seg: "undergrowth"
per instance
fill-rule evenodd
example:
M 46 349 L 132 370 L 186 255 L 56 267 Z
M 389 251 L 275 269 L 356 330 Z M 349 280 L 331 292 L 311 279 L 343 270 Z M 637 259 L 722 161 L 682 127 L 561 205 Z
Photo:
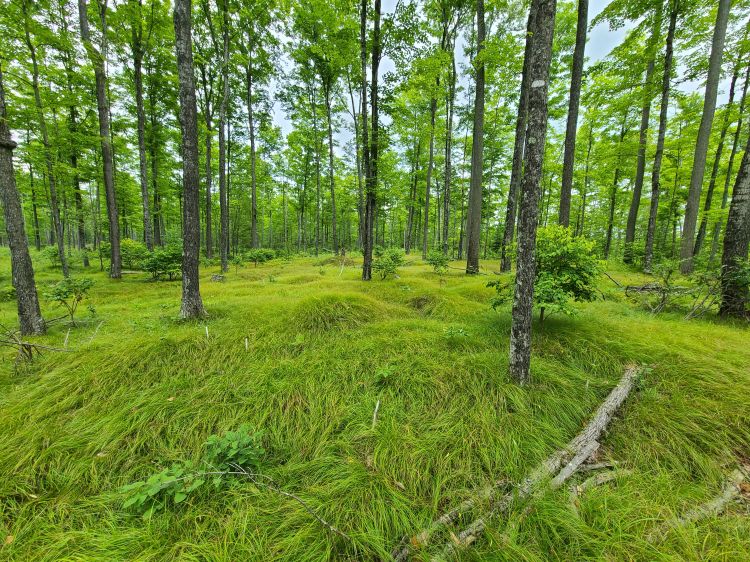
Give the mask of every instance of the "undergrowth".
M 631 361 L 652 367 L 604 439 L 603 457 L 631 470 L 629 475 L 585 493 L 572 511 L 566 489 L 536 499 L 530 510 L 515 509 L 506 520 L 493 520 L 481 540 L 460 557 L 487 560 L 749 560 L 750 527 L 745 506 L 673 531 L 654 544 L 644 537 L 662 522 L 715 495 L 740 456 L 750 456 L 750 351 L 747 328 L 708 317 L 687 322 L 678 314 L 651 315 L 626 300 L 612 282 L 603 278 L 600 288 L 607 299 L 581 305 L 577 317 L 551 317 L 534 332 L 533 384 L 521 390 L 507 377 L 509 310 L 492 311 L 486 276 L 467 277 L 457 268 L 438 273 L 419 261 L 400 267 L 397 278 L 361 283 L 356 262 L 313 258 L 280 260 L 230 270 L 223 284 L 208 281 L 218 268 L 202 268 L 202 290 L 209 317 L 205 322 L 178 322 L 180 283 L 150 282 L 147 274 L 126 275 L 122 281 L 108 280 L 103 273 L 79 270 L 73 274 L 96 279 L 88 298 L 97 315 L 81 311 L 75 327 L 55 323 L 39 341 L 59 348 L 67 336 L 69 353 L 50 352 L 13 372 L 13 355 L 3 352 L 0 373 L 0 540 L 0 558 L 14 560 L 268 560 L 385 559 L 403 535 L 416 532 L 442 510 L 470 496 L 471 490 L 503 477 L 518 481 L 534 466 L 576 434 Z M 186 494 L 144 519 L 140 511 L 122 506 L 129 496 L 122 488 L 178 466 L 200 466 L 212 437 L 238 431 L 245 424 L 262 431 L 262 470 L 279 488 L 302 499 L 304 505 L 246 481 Z M 60 274 L 35 255 L 39 283 L 56 281 Z M 15 303 L 1 302 L 0 324 L 15 323 Z M 0 256 L 0 287 L 10 283 L 7 253 Z M 609 271 L 619 282 L 639 283 L 641 275 Z M 345 533 L 348 539 L 327 530 L 304 506 Z M 55 317 L 54 304 L 41 299 L 46 317 Z

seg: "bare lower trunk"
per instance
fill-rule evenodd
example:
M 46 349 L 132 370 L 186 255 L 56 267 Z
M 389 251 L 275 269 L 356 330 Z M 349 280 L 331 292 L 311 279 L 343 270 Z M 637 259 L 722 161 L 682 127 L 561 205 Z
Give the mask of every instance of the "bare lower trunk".
M 567 228 L 569 224 L 575 153 L 576 137 L 584 59 L 585 46 L 587 34 L 588 8 L 588 0 L 578 0 L 578 12 L 576 40 L 573 57 L 569 103 L 566 130 L 559 216 L 559 223 Z
M 198 153 L 198 140 L 197 111 L 193 67 L 191 21 L 191 0 L 175 0 L 174 20 L 176 51 L 179 83 L 180 118 L 182 136 L 183 184 L 183 219 L 182 223 L 183 245 L 181 318 L 197 318 L 205 315 L 199 288 L 199 261 L 200 231 Z
M 718 84 L 720 78 L 725 37 L 731 0 L 719 0 L 716 23 L 714 29 L 704 101 L 703 111 L 697 138 L 690 184 L 685 211 L 680 252 L 681 263 L 680 268 L 683 274 L 691 273 L 693 268 L 693 255 L 696 226 L 707 154 L 716 103 Z
M 12 284 L 16 291 L 17 309 L 21 335 L 41 334 L 45 332 L 45 324 L 41 315 L 36 288 L 33 268 L 29 252 L 20 197 L 16 186 L 13 165 L 13 153 L 16 143 L 12 140 L 7 123 L 2 71 L 0 68 L 0 199 L 2 205 L 11 258 Z
M 456 78 L 457 74 L 456 69 L 455 56 L 453 52 L 454 46 L 451 46 L 451 78 L 449 88 L 449 92 L 447 97 L 445 152 L 445 170 L 443 200 L 443 241 L 443 254 L 448 255 L 448 246 L 451 194 L 452 168 L 452 148 L 453 118 L 455 95 Z
M 425 193 L 424 215 L 423 230 L 422 258 L 426 259 L 428 251 L 429 241 L 429 225 L 430 203 L 431 183 L 434 164 L 434 146 L 435 118 L 437 105 L 437 101 L 434 97 L 431 99 L 430 112 L 430 137 L 428 163 L 428 167 L 426 172 Z
M 376 197 L 379 150 L 378 143 L 379 133 L 378 94 L 380 47 L 381 0 L 375 0 L 374 7 L 374 24 L 372 44 L 372 79 L 371 88 L 372 130 L 369 159 L 366 163 L 367 175 L 365 206 L 365 226 L 363 274 L 363 280 L 370 280 L 372 275 L 373 231 L 377 201 Z M 362 0 L 361 27 L 363 82 L 363 93 L 366 93 L 366 64 L 366 44 L 365 40 L 366 16 L 366 0 Z M 363 101 L 363 120 L 366 116 L 366 101 Z M 362 131 L 366 133 L 366 121 Z M 362 100 L 367 100 L 365 95 Z
M 542 171 L 547 124 L 548 102 L 548 84 L 555 19 L 556 0 L 532 0 L 531 10 L 535 15 L 529 16 L 534 22 L 533 32 L 534 40 L 528 68 L 529 72 L 528 126 L 526 136 L 526 152 L 520 204 L 517 268 L 511 327 L 509 367 L 511 378 L 520 384 L 526 384 L 530 379 L 531 339 L 531 328 L 534 285 L 536 272 L 535 257 L 536 231 L 538 217 L 539 185 Z

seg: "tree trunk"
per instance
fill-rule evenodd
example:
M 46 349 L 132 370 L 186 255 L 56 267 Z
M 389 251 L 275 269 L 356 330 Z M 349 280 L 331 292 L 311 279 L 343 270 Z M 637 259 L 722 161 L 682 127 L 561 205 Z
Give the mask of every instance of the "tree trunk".
M 542 172 L 547 124 L 548 84 L 555 19 L 556 0 L 532 0 L 531 10 L 534 15 L 529 17 L 534 21 L 533 31 L 534 41 L 528 66 L 529 74 L 528 123 L 526 138 L 526 149 L 519 218 L 518 259 L 512 317 L 509 364 L 510 375 L 520 385 L 526 384 L 530 379 L 531 339 L 531 329 L 534 285 L 536 272 L 535 255 L 536 233 L 538 214 L 539 184 Z
M 714 29 L 704 101 L 703 111 L 697 138 L 690 184 L 685 211 L 680 252 L 680 269 L 683 274 L 691 274 L 693 267 L 693 255 L 696 225 L 711 129 L 715 110 L 718 87 L 718 83 L 720 78 L 724 45 L 731 0 L 719 0 L 716 23 Z
M 529 62 L 531 58 L 532 46 L 532 31 L 535 25 L 534 18 L 537 12 L 533 8 L 529 14 L 525 44 L 524 59 L 517 116 L 515 127 L 515 136 L 510 185 L 508 195 L 503 238 L 501 248 L 501 271 L 506 272 L 511 270 L 511 258 L 516 222 L 516 214 L 518 203 L 518 195 L 523 174 L 523 169 L 529 90 Z
M 588 9 L 588 0 L 578 0 L 578 14 L 576 40 L 573 56 L 572 71 L 569 102 L 566 131 L 559 215 L 559 223 L 565 227 L 569 226 L 571 199 L 575 154 L 576 137 L 584 59 L 584 55 L 587 35 Z
M 378 78 L 380 58 L 380 48 L 381 0 L 374 0 L 374 23 L 372 43 L 372 61 L 371 66 L 372 82 L 371 87 L 372 131 L 369 157 L 366 163 L 367 176 L 365 206 L 365 235 L 363 269 L 363 280 L 370 280 L 372 275 L 373 231 L 376 207 L 376 199 L 378 163 L 378 139 L 379 135 L 378 110 Z M 361 27 L 361 43 L 363 82 L 363 95 L 366 94 L 366 10 L 367 0 L 362 0 Z M 365 123 L 362 131 L 366 134 L 366 101 L 363 100 L 363 119 Z M 366 100 L 366 95 L 362 99 Z
M 16 291 L 17 308 L 21 335 L 43 334 L 46 328 L 40 310 L 32 262 L 29 253 L 21 201 L 16 185 L 13 166 L 13 150 L 17 144 L 12 140 L 6 120 L 6 110 L 2 70 L 0 68 L 0 199 L 2 203 L 6 230 L 11 257 L 12 283 Z
M 660 34 L 663 9 L 663 5 L 661 1 L 657 5 L 657 9 L 654 19 L 652 30 L 647 49 L 648 62 L 645 75 L 643 91 L 643 103 L 641 113 L 641 120 L 637 161 L 636 177 L 626 226 L 625 239 L 624 262 L 630 264 L 634 262 L 633 247 L 645 172 L 649 124 L 652 96 L 651 84 L 654 70 L 656 53 L 655 48 Z
M 34 95 L 36 111 L 44 150 L 50 194 L 50 207 L 52 218 L 52 225 L 64 277 L 69 277 L 67 258 L 65 253 L 63 231 L 59 210 L 53 155 L 50 147 L 48 133 L 41 98 L 39 83 L 39 72 L 35 46 L 31 39 L 29 27 L 29 18 L 27 0 L 24 0 L 22 4 L 24 19 L 25 42 L 29 50 L 32 64 L 32 87 Z
M 434 164 L 434 145 L 435 119 L 437 104 L 437 99 L 433 95 L 430 105 L 430 137 L 428 163 L 426 174 L 424 211 L 422 255 L 422 259 L 426 259 L 428 251 L 429 241 L 429 224 L 431 183 Z
M 467 219 L 467 257 L 466 274 L 475 274 L 479 272 L 479 256 L 481 241 L 481 231 L 483 163 L 483 141 L 485 93 L 485 65 L 482 57 L 484 50 L 485 33 L 484 0 L 477 0 L 476 10 L 477 26 L 477 48 L 475 60 L 476 64 L 476 74 L 472 149 L 469 199 Z
M 446 112 L 445 165 L 445 171 L 443 201 L 443 254 L 447 256 L 448 252 L 449 225 L 450 215 L 451 190 L 452 172 L 452 131 L 454 107 L 456 80 L 457 75 L 454 50 L 455 46 L 451 44 L 451 77 L 449 87 L 449 91 L 446 101 L 447 108 Z
M 252 51 L 248 49 L 248 62 L 246 70 L 247 96 L 248 118 L 248 129 L 250 144 L 250 162 L 251 184 L 251 248 L 258 248 L 257 213 L 257 190 L 256 167 L 256 151 L 252 84 L 252 66 L 251 61 Z
M 107 88 L 105 70 L 104 48 L 99 52 L 91 43 L 87 11 L 87 0 L 78 0 L 81 34 L 86 50 L 94 68 L 96 88 L 97 105 L 103 167 L 103 174 L 108 217 L 111 254 L 110 278 L 121 278 L 120 231 L 117 203 L 114 184 L 114 162 L 111 142 L 109 102 L 107 96 Z M 104 47 L 106 46 L 106 1 L 98 0 L 101 20 L 104 31 L 103 37 Z
M 645 272 L 651 272 L 654 239 L 660 192 L 660 175 L 664 149 L 670 93 L 670 85 L 673 56 L 673 45 L 679 6 L 679 0 L 672 0 L 669 25 L 665 49 L 658 134 L 651 179 L 651 197 L 643 266 Z
M 727 207 L 729 191 L 734 161 L 740 142 L 740 134 L 742 126 L 746 96 L 750 79 L 750 66 L 749 64 L 745 76 L 745 80 L 738 110 L 739 117 L 735 131 L 724 183 L 724 187 L 721 207 L 722 211 Z M 718 248 L 723 219 L 721 217 L 714 227 L 712 238 L 712 246 L 709 264 L 714 262 Z
M 728 103 L 726 107 L 719 140 L 716 151 L 713 164 L 708 188 L 704 205 L 703 215 L 696 239 L 693 254 L 695 256 L 699 255 L 705 238 L 707 228 L 708 216 L 711 210 L 713 195 L 714 191 L 725 140 L 729 125 L 729 116 L 733 106 L 736 82 L 738 78 L 738 69 L 735 69 L 731 80 Z
M 327 124 L 329 151 L 329 176 L 332 213 L 332 222 L 331 229 L 333 245 L 333 250 L 334 256 L 338 254 L 337 216 L 336 212 L 335 191 L 334 149 L 332 123 L 330 90 L 331 84 L 324 80 Z
M 229 211 L 227 177 L 227 144 L 226 139 L 227 117 L 227 108 L 229 93 L 229 24 L 227 0 L 221 1 L 222 16 L 223 55 L 222 62 L 222 79 L 223 91 L 220 108 L 219 127 L 219 180 L 220 202 L 220 256 L 222 273 L 228 271 L 229 233 Z
M 742 277 L 740 269 L 742 262 L 747 260 L 750 240 L 750 136 L 733 190 L 723 247 L 721 281 L 721 296 L 720 315 L 726 317 L 734 317 L 741 318 L 747 316 L 748 291 L 748 284 Z
M 37 251 L 41 251 L 41 240 L 37 206 L 36 199 L 36 195 L 34 187 L 34 182 L 33 167 L 29 163 L 29 170 L 30 184 L 31 196 L 32 210 L 34 233 L 34 237 L 35 247 Z
M 206 316 L 200 293 L 199 282 L 200 214 L 199 209 L 199 171 L 197 112 L 193 67 L 191 21 L 191 0 L 176 0 L 174 11 L 175 38 L 179 85 L 180 119 L 182 138 L 183 181 L 182 210 L 183 257 L 182 270 L 182 298 L 180 316 L 187 319 Z
M 142 72 L 143 48 L 141 18 L 142 0 L 130 2 L 135 6 L 139 25 L 133 25 L 132 34 L 132 46 L 134 69 L 135 99 L 136 103 L 140 182 L 143 212 L 144 242 L 149 250 L 153 250 L 152 222 L 149 203 L 148 182 L 145 135 L 145 117 L 143 95 Z

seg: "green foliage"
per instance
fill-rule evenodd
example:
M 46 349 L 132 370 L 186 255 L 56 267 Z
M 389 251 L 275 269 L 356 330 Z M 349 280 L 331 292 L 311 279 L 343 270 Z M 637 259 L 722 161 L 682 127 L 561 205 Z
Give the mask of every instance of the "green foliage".
M 379 387 L 385 387 L 394 381 L 395 369 L 389 365 L 387 365 L 377 369 L 375 372 L 375 384 Z
M 434 272 L 439 275 L 443 275 L 447 272 L 450 261 L 450 257 L 441 251 L 437 250 L 433 250 L 428 253 L 426 261 L 433 267 Z
M 396 276 L 399 267 L 405 265 L 405 259 L 404 252 L 400 249 L 392 248 L 382 249 L 377 252 L 372 264 L 372 269 L 380 275 L 381 280 L 385 280 L 389 276 Z
M 596 283 L 600 272 L 600 262 L 593 253 L 594 243 L 573 235 L 571 230 L 558 225 L 554 225 L 539 229 L 537 234 L 536 255 L 536 273 L 534 289 L 534 305 L 540 308 L 540 316 L 543 320 L 545 312 L 550 313 L 561 312 L 568 315 L 577 313 L 571 302 L 590 302 L 598 296 Z M 490 304 L 495 309 L 511 301 L 513 293 L 511 284 L 495 281 L 487 284 L 497 290 Z
M 139 511 L 143 512 L 144 517 L 148 518 L 156 512 L 165 509 L 170 503 L 175 505 L 184 501 L 190 493 L 195 491 L 205 483 L 205 478 L 195 472 L 193 464 L 189 462 L 176 463 L 153 475 L 146 480 L 132 483 L 121 488 L 121 492 L 128 496 L 123 503 L 123 508 L 132 507 Z
M 163 248 L 158 248 L 154 250 L 149 257 L 144 260 L 144 269 L 149 272 L 154 280 L 158 280 L 166 278 L 172 280 L 178 277 L 181 273 L 182 261 L 182 249 L 178 246 L 167 246 Z
M 65 278 L 49 287 L 44 293 L 45 298 L 53 302 L 66 309 L 71 322 L 75 323 L 74 316 L 80 302 L 85 299 L 88 294 L 89 289 L 93 286 L 94 282 L 88 278 Z
M 0 302 L 11 302 L 16 300 L 16 289 L 12 285 L 8 285 L 0 288 Z
M 249 251 L 246 256 L 248 261 L 250 261 L 254 263 L 256 267 L 261 264 L 274 259 L 276 255 L 274 250 L 265 248 L 257 248 Z
M 143 243 L 127 238 L 126 238 L 121 241 L 121 247 L 120 245 L 122 264 L 125 269 L 141 269 L 143 266 L 145 261 L 150 257 L 150 253 L 147 248 Z
M 205 460 L 211 466 L 221 471 L 233 471 L 239 467 L 244 469 L 257 470 L 260 466 L 265 450 L 262 445 L 262 432 L 254 430 L 250 424 L 243 424 L 235 431 L 228 431 L 223 436 L 211 435 L 206 442 L 206 451 Z
M 60 260 L 58 248 L 54 245 L 50 245 L 42 248 L 41 252 L 45 259 L 49 261 L 51 267 L 56 268 L 60 267 Z
M 231 260 L 231 264 L 235 266 L 235 272 L 238 273 L 240 268 L 244 267 L 245 263 L 245 258 L 241 253 L 237 253 Z

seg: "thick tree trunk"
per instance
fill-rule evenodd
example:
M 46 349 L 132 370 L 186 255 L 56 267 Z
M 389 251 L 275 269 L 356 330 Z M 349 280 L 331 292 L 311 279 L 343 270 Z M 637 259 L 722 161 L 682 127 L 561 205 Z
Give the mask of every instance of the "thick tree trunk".
M 179 84 L 180 120 L 182 136 L 183 183 L 182 208 L 183 259 L 182 268 L 182 298 L 180 316 L 184 318 L 196 318 L 206 316 L 200 293 L 199 282 L 200 214 L 199 209 L 199 171 L 197 110 L 193 69 L 191 18 L 191 0 L 175 0 L 174 19 L 176 54 Z
M 139 161 L 139 175 L 141 192 L 143 216 L 144 242 L 149 250 L 153 250 L 152 224 L 149 201 L 145 133 L 145 113 L 144 109 L 142 75 L 143 48 L 141 18 L 142 0 L 135 1 L 131 0 L 137 9 L 138 24 L 133 26 L 132 33 L 132 49 L 133 53 L 135 94 L 137 121 L 137 126 Z
M 121 278 L 120 231 L 117 203 L 114 184 L 114 162 L 111 141 L 109 102 L 107 96 L 107 88 L 103 53 L 104 49 L 100 52 L 93 46 L 90 37 L 86 0 L 78 0 L 81 34 L 86 50 L 94 68 L 96 88 L 97 105 L 103 167 L 103 174 L 109 226 L 111 253 L 110 278 Z M 106 37 L 106 1 L 98 0 L 101 20 L 105 30 L 103 37 Z
M 569 226 L 572 187 L 574 166 L 577 126 L 584 61 L 584 56 L 587 34 L 588 10 L 588 0 L 578 0 L 578 12 L 576 40 L 573 56 L 572 71 L 566 131 L 559 215 L 559 223 L 565 227 Z
M 729 127 L 729 116 L 733 107 L 736 83 L 739 69 L 735 69 L 731 80 L 728 103 L 726 107 L 719 140 L 714 159 L 709 183 L 704 204 L 703 214 L 695 243 L 693 254 L 695 256 L 699 255 L 705 239 L 709 214 L 711 209 L 713 196 L 727 132 Z
M 52 226 L 58 250 L 59 257 L 64 277 L 69 277 L 67 258 L 65 253 L 63 231 L 60 215 L 52 150 L 50 146 L 46 122 L 41 97 L 39 85 L 39 72 L 35 46 L 30 36 L 27 0 L 23 0 L 22 6 L 24 17 L 24 25 L 25 41 L 30 53 L 32 65 L 32 85 L 38 122 L 44 150 L 50 196 L 50 209 L 52 217 Z
M 422 258 L 426 260 L 429 244 L 429 227 L 430 199 L 432 174 L 434 166 L 434 147 L 435 125 L 435 119 L 437 104 L 437 99 L 432 97 L 430 107 L 430 137 L 428 163 L 428 167 L 426 173 L 425 191 L 424 212 L 422 251 Z
M 484 0 L 477 0 L 476 10 L 477 26 L 477 49 L 475 59 L 478 63 L 475 70 L 476 74 L 474 112 L 469 200 L 467 219 L 467 257 L 466 274 L 475 274 L 479 272 L 479 256 L 481 241 L 483 165 L 483 159 L 485 88 L 485 66 L 482 56 L 484 49 L 485 33 Z
M 556 0 L 532 0 L 531 11 L 535 13 L 533 33 L 534 41 L 528 68 L 529 72 L 528 124 L 526 136 L 524 175 L 522 184 L 519 219 L 518 258 L 511 326 L 509 368 L 511 377 L 519 384 L 524 385 L 530 380 L 531 330 L 534 284 L 536 275 L 535 250 L 538 215 L 539 185 L 542 172 L 547 124 L 548 102 L 548 84 L 555 19 Z
M 738 120 L 735 131 L 731 150 L 726 172 L 721 207 L 722 211 L 727 208 L 729 192 L 735 156 L 740 145 L 740 134 L 742 126 L 744 110 L 749 80 L 750 82 L 750 65 L 748 65 L 745 76 L 745 80 L 738 110 Z M 712 246 L 709 264 L 713 263 L 717 254 L 723 219 L 721 217 L 714 227 L 712 238 Z
M 501 271 L 506 272 L 511 270 L 511 258 L 516 222 L 516 215 L 518 203 L 518 197 L 523 171 L 524 154 L 529 91 L 529 62 L 531 58 L 532 44 L 532 32 L 535 24 L 534 20 L 536 13 L 535 9 L 531 9 L 527 24 L 527 30 L 525 42 L 524 59 L 517 116 L 515 127 L 515 136 L 510 185 L 508 195 L 503 238 L 501 248 Z
M 724 45 L 731 0 L 719 0 L 716 23 L 714 29 L 704 101 L 703 111 L 697 138 L 690 183 L 685 211 L 680 252 L 680 269 L 683 274 L 691 274 L 693 267 L 693 255 L 696 226 L 708 148 L 715 109 L 718 89 L 718 83 L 720 78 Z
M 331 94 L 330 90 L 331 86 L 329 83 L 324 83 L 325 93 L 326 111 L 329 153 L 329 175 L 332 219 L 331 228 L 333 247 L 333 253 L 338 254 L 339 247 L 337 229 L 337 218 L 335 196 L 335 181 L 334 158 L 334 149 L 331 104 Z
M 641 113 L 641 120 L 637 161 L 636 177 L 625 232 L 625 240 L 624 263 L 633 263 L 634 257 L 633 246 L 634 242 L 646 165 L 646 154 L 652 96 L 652 76 L 654 71 L 656 54 L 655 47 L 660 34 L 663 10 L 662 2 L 658 2 L 647 50 L 648 61 L 645 75 L 643 91 L 643 103 Z
M 645 272 L 651 271 L 655 230 L 660 194 L 660 177 L 665 141 L 670 92 L 670 85 L 673 56 L 673 45 L 679 6 L 679 0 L 672 0 L 668 32 L 666 41 L 661 93 L 661 99 L 658 134 L 651 179 L 651 197 L 643 266 Z
M 32 262 L 29 253 L 21 201 L 16 185 L 13 164 L 13 150 L 17 144 L 12 140 L 6 120 L 6 110 L 2 70 L 0 68 L 0 199 L 2 205 L 11 258 L 12 284 L 16 291 L 17 308 L 21 335 L 41 334 L 45 332 L 45 324 L 40 312 Z
M 720 310 L 720 316 L 739 317 L 747 317 L 748 293 L 749 289 L 745 279 L 740 275 L 740 266 L 742 262 L 747 260 L 750 241 L 750 136 L 749 138 L 734 187 L 729 212 L 724 239 L 722 261 L 721 284 L 722 290 Z

